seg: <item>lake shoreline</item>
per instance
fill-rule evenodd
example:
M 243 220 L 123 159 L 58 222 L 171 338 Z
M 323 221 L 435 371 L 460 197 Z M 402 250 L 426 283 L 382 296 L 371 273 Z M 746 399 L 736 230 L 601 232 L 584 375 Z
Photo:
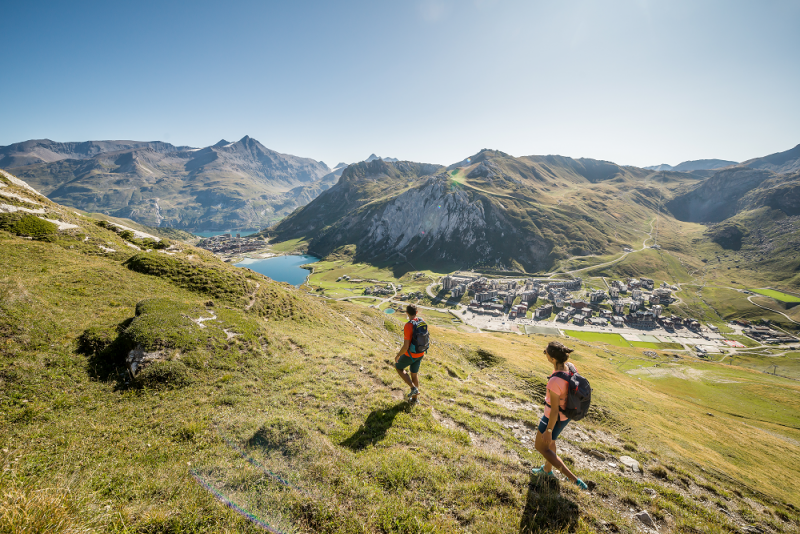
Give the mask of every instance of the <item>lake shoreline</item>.
M 321 261 L 321 258 L 313 255 L 303 254 L 283 254 L 279 255 L 275 255 L 265 258 L 244 258 L 232 264 L 241 268 L 247 268 L 253 271 L 268 277 L 276 281 L 288 283 L 298 288 L 307 283 L 309 278 L 314 271 L 313 264 Z M 292 257 L 298 257 L 302 263 L 293 262 Z M 300 272 L 304 274 L 300 278 Z

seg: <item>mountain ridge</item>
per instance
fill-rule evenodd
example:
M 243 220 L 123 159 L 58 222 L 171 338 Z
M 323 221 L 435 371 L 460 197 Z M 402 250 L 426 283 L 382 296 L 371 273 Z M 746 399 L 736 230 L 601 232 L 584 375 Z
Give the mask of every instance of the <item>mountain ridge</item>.
M 57 143 L 50 141 L 30 141 L 0 148 L 0 165 L 28 182 L 54 200 L 83 210 L 132 219 L 148 226 L 169 226 L 189 230 L 263 227 L 281 218 L 331 185 L 330 169 L 324 163 L 271 150 L 248 135 L 235 142 L 222 141 L 204 148 L 177 147 L 161 142 L 99 141 L 80 143 Z
M 526 156 L 515 158 L 500 151 L 486 149 L 447 168 L 436 165 L 414 167 L 410 162 L 391 163 L 377 160 L 348 167 L 337 184 L 266 232 L 277 241 L 302 238 L 308 242 L 308 252 L 324 257 L 342 246 L 356 245 L 355 261 L 390 263 L 403 260 L 415 265 L 440 262 L 441 268 L 463 268 L 478 265 L 501 265 L 534 272 L 548 269 L 558 260 L 571 255 L 604 254 L 619 250 L 636 240 L 636 218 L 645 219 L 658 204 L 655 182 L 660 187 L 694 184 L 697 178 L 685 173 L 658 173 L 587 158 L 575 159 L 558 156 Z M 625 214 L 616 213 L 609 206 L 622 206 L 614 197 L 621 186 L 625 187 Z

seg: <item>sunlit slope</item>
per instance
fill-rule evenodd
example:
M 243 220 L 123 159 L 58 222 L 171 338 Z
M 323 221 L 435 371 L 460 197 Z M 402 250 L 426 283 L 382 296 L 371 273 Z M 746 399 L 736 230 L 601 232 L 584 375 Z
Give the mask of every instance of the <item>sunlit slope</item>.
M 391 365 L 403 324 L 375 309 L 311 297 L 299 290 L 218 261 L 208 253 L 183 244 L 149 252 L 137 250 L 120 235 L 1 178 L 5 190 L 45 207 L 48 218 L 76 226 L 27 238 L 8 214 L 0 215 L 0 351 L 0 532 L 262 532 L 262 528 L 236 511 L 284 532 L 576 532 L 636 531 L 631 511 L 647 510 L 662 532 L 737 531 L 752 525 L 766 532 L 797 531 L 798 496 L 785 488 L 800 486 L 797 383 L 739 368 L 644 356 L 641 350 L 576 344 L 575 362 L 594 387 L 594 408 L 587 419 L 564 432 L 560 450 L 593 491 L 583 494 L 567 484 L 532 479 L 528 471 L 541 460 L 529 445 L 542 403 L 547 367 L 541 354 L 546 338 L 493 334 L 463 334 L 432 326 L 434 344 L 421 368 L 422 403 L 410 410 L 401 399 L 406 392 Z M 131 381 L 123 359 L 136 346 L 162 359 Z M 620 470 L 618 456 L 637 458 L 645 473 Z

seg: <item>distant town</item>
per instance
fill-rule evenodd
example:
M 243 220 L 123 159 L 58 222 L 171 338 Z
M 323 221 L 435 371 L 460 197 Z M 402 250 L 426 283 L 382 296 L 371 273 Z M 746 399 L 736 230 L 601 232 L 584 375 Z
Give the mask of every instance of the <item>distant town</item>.
M 546 321 L 582 330 L 617 332 L 632 341 L 644 341 L 651 337 L 655 342 L 692 345 L 701 357 L 710 352 L 719 352 L 718 347 L 744 348 L 741 343 L 724 339 L 718 332 L 718 327 L 712 324 L 703 325 L 699 320 L 666 313 L 665 308 L 677 300 L 674 296 L 679 287 L 662 282 L 658 288 L 650 278 L 614 280 L 607 284 L 608 289 L 584 289 L 581 277 L 568 280 L 532 279 L 489 279 L 480 275 L 467 273 L 457 273 L 441 278 L 442 289 L 449 292 L 451 300 L 462 299 L 464 294 L 472 297 L 465 311 L 475 316 L 486 315 L 512 323 L 533 325 Z M 798 342 L 798 338 L 764 325 L 754 325 L 744 319 L 731 323 L 736 332 L 765 344 L 781 344 Z M 638 337 L 634 331 L 645 331 L 645 339 Z
M 236 255 L 259 251 L 266 248 L 268 244 L 262 237 L 243 237 L 238 233 L 234 236 L 230 233 L 226 233 L 201 240 L 196 246 L 212 252 L 227 260 Z

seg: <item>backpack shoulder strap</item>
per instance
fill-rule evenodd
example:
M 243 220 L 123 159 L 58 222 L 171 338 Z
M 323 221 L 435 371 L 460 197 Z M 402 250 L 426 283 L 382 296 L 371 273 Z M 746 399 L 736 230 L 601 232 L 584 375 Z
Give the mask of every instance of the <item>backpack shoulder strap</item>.
M 550 375 L 550 377 L 557 377 L 569 382 L 571 377 L 572 373 L 568 373 L 563 371 L 557 371 Z

